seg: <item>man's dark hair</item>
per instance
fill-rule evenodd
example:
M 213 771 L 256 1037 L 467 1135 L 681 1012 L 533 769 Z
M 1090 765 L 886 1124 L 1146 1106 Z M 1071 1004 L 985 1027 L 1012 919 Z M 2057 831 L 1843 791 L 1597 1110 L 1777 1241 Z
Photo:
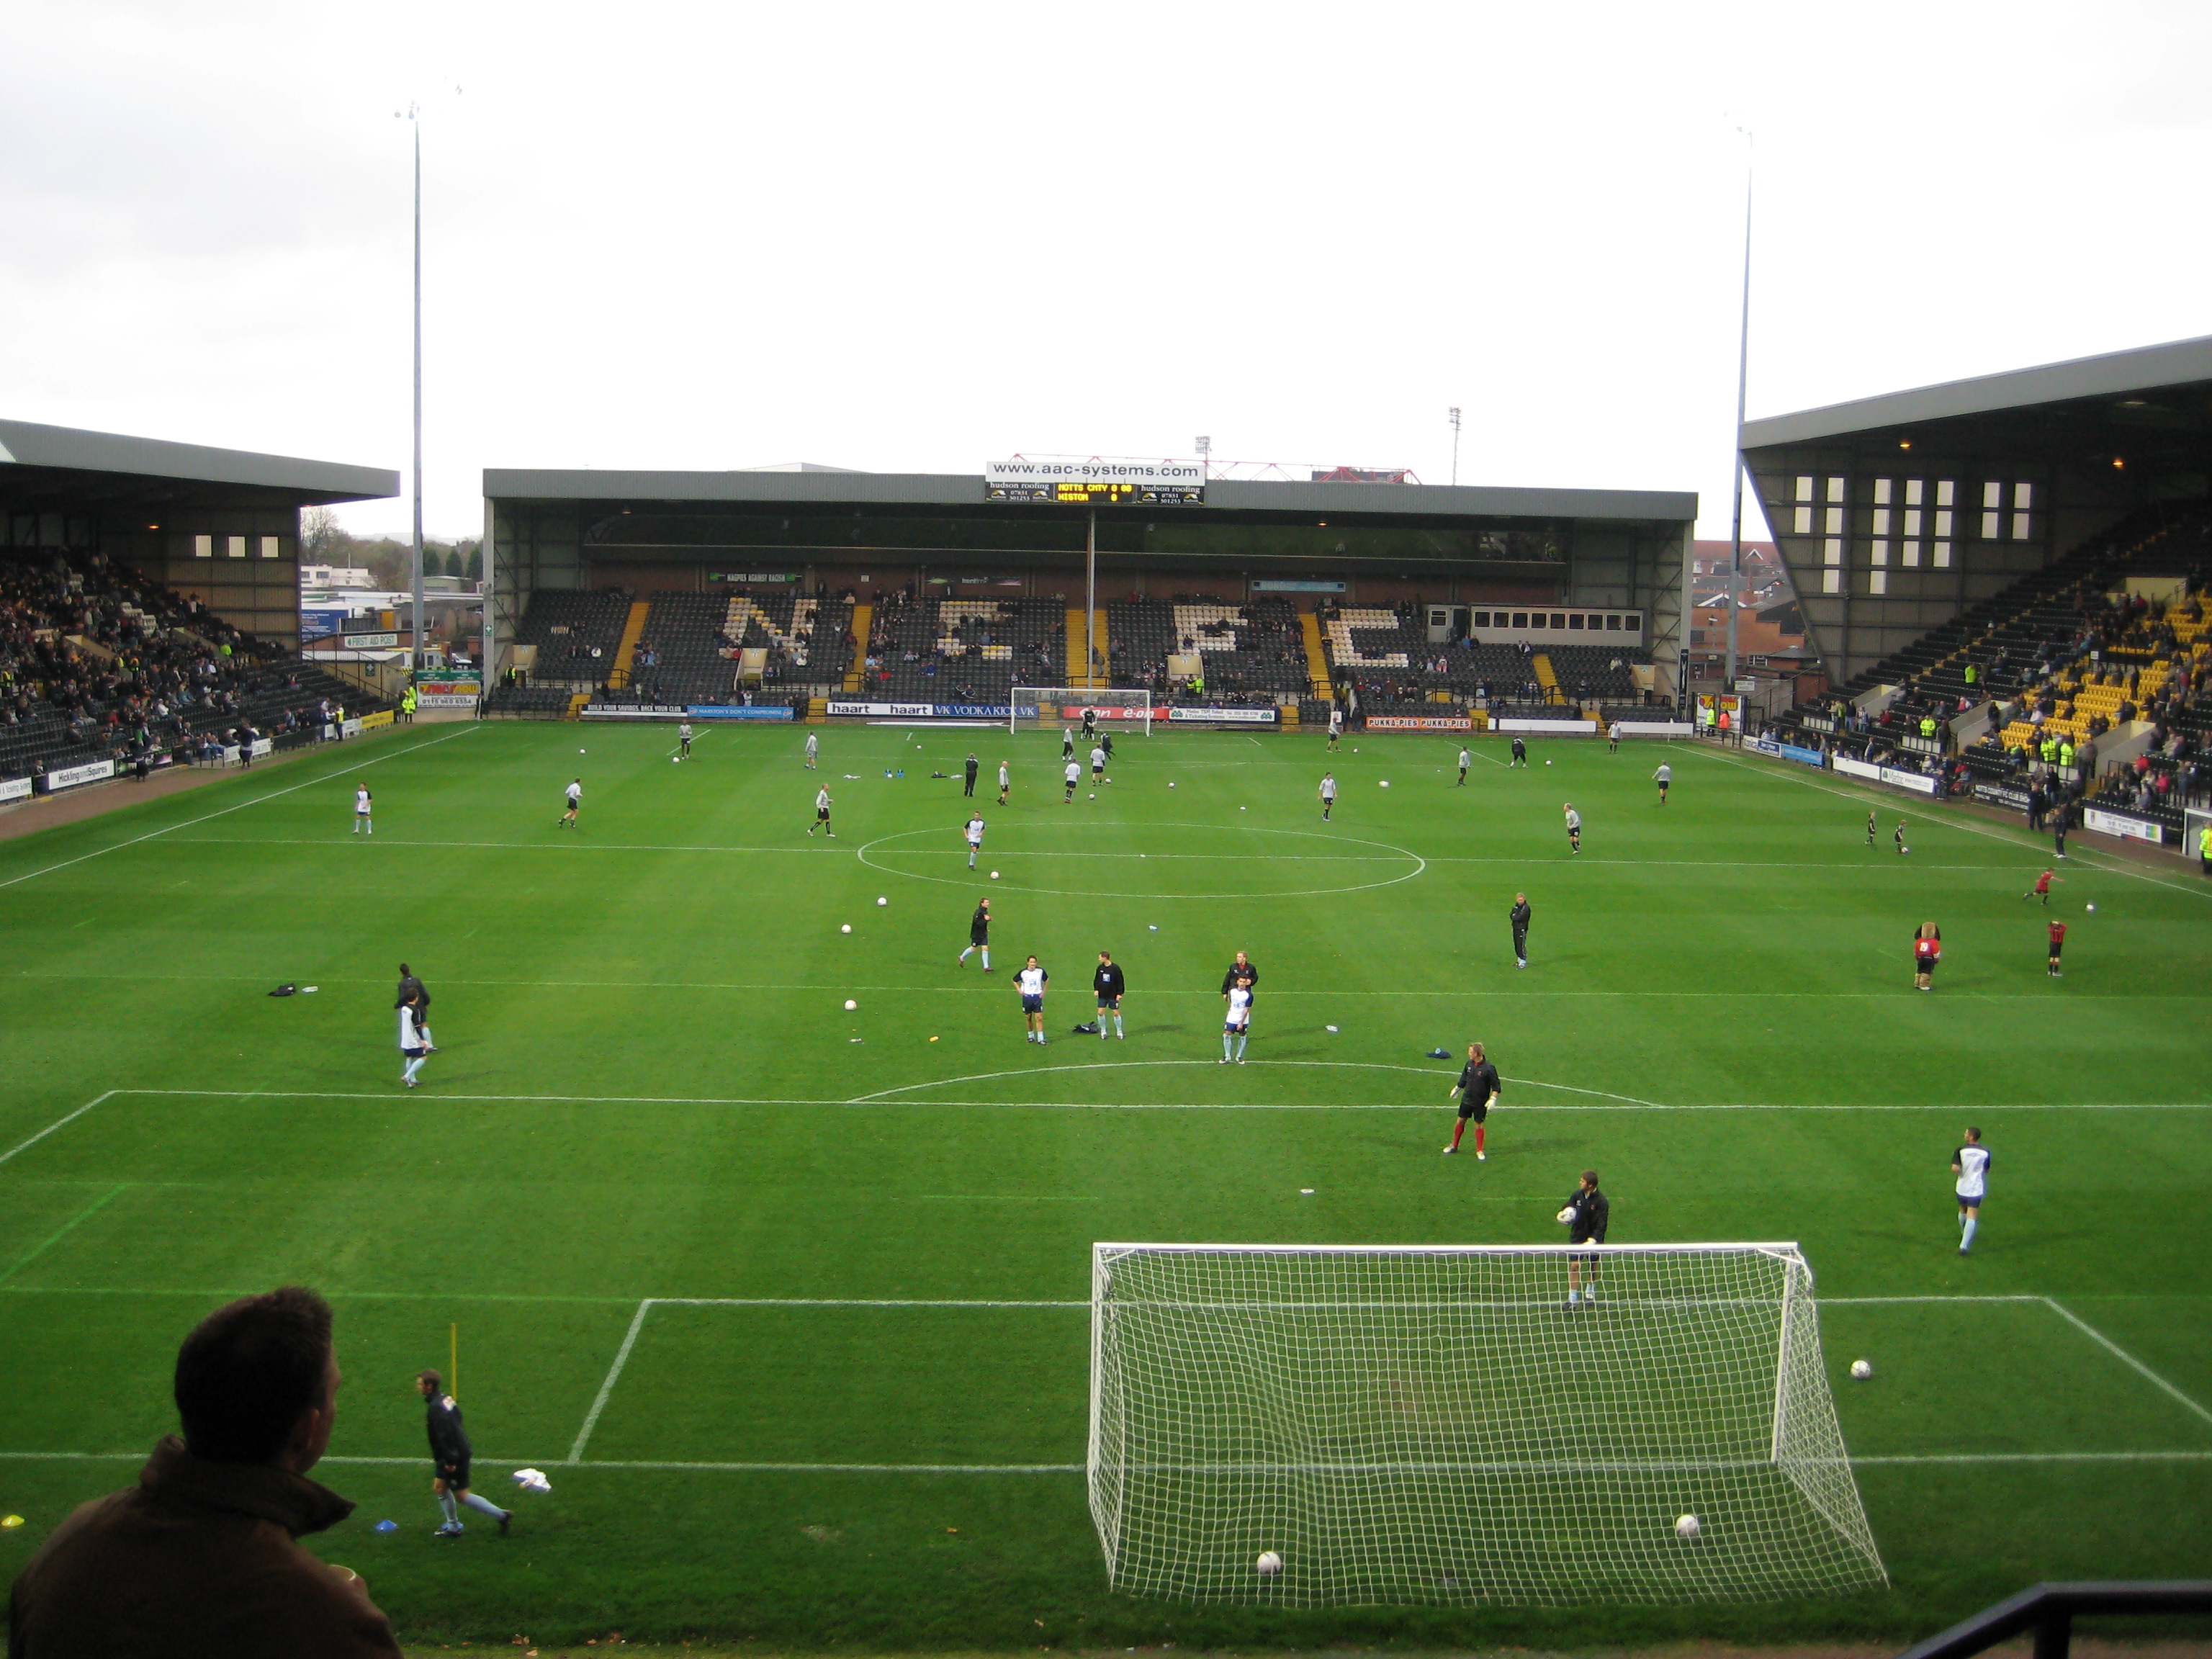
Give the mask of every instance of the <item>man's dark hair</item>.
M 420 1383 L 427 1382 L 434 1392 L 441 1388 L 442 1381 L 441 1374 L 433 1367 L 418 1372 L 416 1381 Z
M 173 1387 L 187 1447 L 197 1456 L 225 1462 L 267 1462 L 276 1457 L 302 1413 L 321 1404 L 332 1345 L 332 1311 L 327 1301 L 310 1289 L 291 1286 L 237 1300 L 208 1316 L 188 1335 L 179 1351 Z
M 410 974 L 410 970 L 407 963 L 402 962 L 399 965 L 399 971 L 404 977 Z
M 1600 1182 L 1597 1172 L 1593 1170 L 1587 1170 L 1582 1173 L 1581 1181 L 1593 1188 Z

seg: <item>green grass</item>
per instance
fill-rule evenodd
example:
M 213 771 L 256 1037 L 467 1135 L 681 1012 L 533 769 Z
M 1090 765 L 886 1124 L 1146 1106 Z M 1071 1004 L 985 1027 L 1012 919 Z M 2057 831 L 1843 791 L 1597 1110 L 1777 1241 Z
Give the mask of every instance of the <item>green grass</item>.
M 223 1297 L 297 1280 L 332 1296 L 348 1379 L 326 1478 L 362 1509 L 314 1547 L 360 1570 L 411 1642 L 702 1635 L 802 1646 L 1466 1644 L 1920 1634 L 2038 1577 L 2185 1576 L 2210 1556 L 2212 1143 L 2212 898 L 2185 867 L 2077 856 L 2053 906 L 2074 923 L 2062 981 L 2044 973 L 2043 915 L 2021 899 L 2044 851 L 2009 829 L 1882 798 L 1882 842 L 1864 846 L 1865 791 L 1679 745 L 1674 801 L 1655 805 L 1656 747 L 1540 743 L 1522 773 L 1490 741 L 1457 790 L 1449 739 L 1377 737 L 1327 758 L 1317 736 L 1130 738 L 1109 790 L 1060 805 L 1054 735 L 825 731 L 840 839 L 806 838 L 813 787 L 795 730 L 707 730 L 693 764 L 670 766 L 666 729 L 428 726 L 0 845 L 9 1017 L 0 1031 L 0 1152 L 96 1103 L 0 1165 L 0 1502 L 30 1523 L 0 1538 L 9 1574 L 74 1503 L 120 1484 L 171 1419 L 167 1376 L 181 1333 Z M 1092 1241 L 1555 1242 L 1552 1213 L 1588 1164 L 1613 1194 L 1615 1241 L 1796 1237 L 1815 1267 L 1840 1413 L 1893 1590 L 1840 1606 L 1274 1611 L 1144 1602 L 1107 1591 L 1080 1474 L 1089 1332 L 1081 1306 L 798 1306 L 810 1300 L 1082 1304 Z M 444 1361 L 451 1323 L 484 1490 L 527 1461 L 553 1474 L 513 1536 L 435 1546 L 414 1370 Z M 1480 1036 L 1508 1079 L 1487 1164 L 1441 1158 L 1453 1066 L 1423 1056 Z M 398 1088 L 390 989 L 403 957 L 430 982 L 441 1044 L 416 1092 Z M 1969 1120 L 1997 1154 L 1978 1252 L 1957 1257 L 1947 1160 Z M 993 884 L 964 870 L 958 758 L 1016 763 L 1014 804 L 984 802 Z M 1217 1066 L 1220 974 L 1240 946 L 1262 969 L 1250 1066 Z M 1071 1038 L 1101 945 L 1128 971 L 1127 1042 Z M 1010 972 L 1033 949 L 1055 975 L 1048 1048 L 1024 1046 Z M 994 897 L 994 975 L 953 965 L 978 890 Z M 1947 950 L 1934 995 L 1911 989 L 1909 934 L 1935 918 Z M 1504 915 L 1516 889 L 1535 907 L 1531 968 L 1515 969 Z M 374 841 L 348 836 L 356 770 L 378 799 Z M 1344 782 L 1335 823 L 1322 824 L 1313 792 L 1324 763 Z M 584 773 L 582 827 L 556 831 L 561 787 Z M 1588 823 L 1578 860 L 1559 826 L 1571 798 Z

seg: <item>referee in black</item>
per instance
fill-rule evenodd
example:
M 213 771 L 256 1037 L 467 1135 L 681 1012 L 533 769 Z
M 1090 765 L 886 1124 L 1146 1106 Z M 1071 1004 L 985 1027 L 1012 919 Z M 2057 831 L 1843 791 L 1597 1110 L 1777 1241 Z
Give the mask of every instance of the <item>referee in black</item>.
M 1525 969 L 1528 964 L 1527 938 L 1532 912 L 1524 893 L 1516 892 L 1510 916 L 1516 967 Z
M 1249 991 L 1255 990 L 1258 975 L 1256 969 L 1249 961 L 1246 952 L 1241 950 L 1236 953 L 1234 961 L 1225 974 L 1221 986 L 1221 994 L 1225 1000 L 1231 990 L 1241 985 Z
M 434 1491 L 447 1520 L 433 1535 L 446 1538 L 459 1537 L 465 1530 L 458 1516 L 458 1505 L 465 1504 L 495 1519 L 501 1536 L 507 1534 L 514 1515 L 470 1491 L 471 1449 L 457 1401 L 442 1391 L 442 1378 L 438 1371 L 432 1368 L 417 1373 L 417 1389 L 427 1403 L 427 1429 L 434 1466 Z
M 395 1010 L 413 1002 L 416 1009 L 416 1024 L 423 1037 L 423 1045 L 428 1052 L 436 1053 L 435 1045 L 431 1042 L 428 1024 L 429 995 L 419 978 L 413 975 L 408 964 L 403 962 L 399 966 L 399 978 L 394 1006 Z
M 1604 1244 L 1609 1219 L 1609 1201 L 1600 1190 L 1597 1171 L 1583 1170 L 1577 1190 L 1566 1203 L 1571 1246 Z M 1571 1312 L 1579 1305 L 1596 1304 L 1600 1257 L 1594 1254 L 1569 1256 L 1570 1293 L 1566 1306 Z M 1582 1284 L 1586 1263 L 1588 1285 Z
M 1448 1156 L 1457 1152 L 1468 1121 L 1475 1124 L 1475 1150 L 1478 1161 L 1486 1161 L 1485 1138 L 1487 1111 L 1498 1101 L 1502 1088 L 1496 1066 L 1487 1060 L 1483 1044 L 1479 1042 L 1469 1044 L 1468 1061 L 1449 1094 L 1457 1096 L 1458 1117 L 1451 1142 L 1443 1152 Z
M 963 793 L 966 797 L 974 797 L 979 769 L 979 763 L 976 756 L 971 751 L 966 757 L 964 764 L 964 775 L 965 784 Z

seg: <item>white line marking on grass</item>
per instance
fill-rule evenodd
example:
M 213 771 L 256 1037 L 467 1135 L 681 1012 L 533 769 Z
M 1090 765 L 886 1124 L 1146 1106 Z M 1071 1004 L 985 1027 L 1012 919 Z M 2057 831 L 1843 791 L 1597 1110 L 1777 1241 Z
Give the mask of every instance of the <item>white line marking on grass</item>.
M 2212 1424 L 2212 1412 L 2052 1298 L 2046 1297 L 2039 1298 L 2056 1314 L 2205 1422 Z
M 1445 1109 L 1440 1103 L 1357 1103 L 894 1100 L 890 1094 L 1000 1077 L 1109 1068 L 1115 1062 L 1090 1066 L 1045 1067 L 922 1082 L 852 1098 L 593 1096 L 556 1094 L 437 1093 L 434 1098 L 452 1103 L 789 1107 L 866 1107 L 923 1110 L 943 1108 L 1059 1110 L 1420 1111 Z M 1558 1089 L 1600 1096 L 1619 1104 L 1571 1105 L 1522 1102 L 1512 1109 L 1520 1112 L 1646 1110 L 1662 1112 L 1954 1112 L 1962 1109 L 1955 1103 L 1657 1103 L 1522 1079 L 1506 1079 L 1519 1086 Z M 110 1094 L 225 1099 L 395 1101 L 400 1097 L 386 1092 L 268 1089 L 249 1090 L 131 1088 L 112 1090 Z M 2092 1103 L 2054 1101 L 2031 1103 L 1981 1103 L 1974 1109 L 1984 1111 L 2193 1111 L 2212 1109 L 2212 1103 Z M 1301 1060 L 1260 1060 L 1261 1066 L 1351 1067 L 1412 1072 L 1433 1078 L 1450 1073 L 1420 1067 Z M 1120 1062 L 1117 1064 L 1200 1066 L 1218 1064 L 1209 1059 Z
M 0 890 L 160 837 L 303 789 L 327 783 L 388 760 L 418 752 L 422 749 L 471 733 L 479 728 L 470 726 L 453 733 L 411 744 L 352 766 L 323 773 L 313 778 L 173 824 L 20 875 L 0 881 Z
M 478 1453 L 476 1462 L 490 1466 L 551 1465 L 586 1472 L 1018 1475 L 1032 1476 L 1084 1474 L 1083 1463 L 932 1464 L 609 1460 L 573 1464 L 544 1457 L 489 1457 Z M 1873 1455 L 1849 1458 L 1852 1467 L 2059 1463 L 2115 1464 L 2212 1461 L 2212 1449 L 2172 1450 Z M 143 1450 L 104 1453 L 0 1450 L 0 1462 L 143 1462 L 148 1455 Z M 328 1455 L 320 1461 L 328 1466 L 418 1468 L 427 1461 L 423 1455 L 399 1456 Z M 1765 1462 L 1729 1467 L 1765 1468 Z M 1437 1466 L 1455 1471 L 1464 1466 Z
M 1116 830 L 1144 829 L 1228 830 L 1328 840 L 1334 845 L 1369 846 L 1410 861 L 1415 866 L 1399 877 L 1330 889 L 1265 892 L 1201 893 L 1120 892 L 1091 888 L 1060 890 L 1009 882 L 1012 890 L 1056 896 L 1166 901 L 1237 899 L 1269 901 L 1303 896 L 1329 896 L 1389 886 L 1418 878 L 1429 869 L 1427 860 L 1407 849 L 1381 842 L 1247 824 L 1145 822 L 1115 823 Z M 941 884 L 975 885 L 958 877 L 938 877 L 877 862 L 867 857 L 871 852 L 890 842 L 921 836 L 939 836 L 944 832 L 920 829 L 881 836 L 856 848 L 854 856 L 866 867 L 916 880 Z M 1072 858 L 1090 856 L 1079 851 L 1072 854 L 1025 853 L 1022 856 Z M 1060 820 L 1060 827 L 1081 827 L 1085 820 Z M 1339 859 L 1331 861 L 1382 861 Z M 1024 827 L 1051 828 L 1053 823 Z
M 579 1462 L 587 1443 L 638 1339 L 653 1304 L 653 1298 L 641 1299 L 622 1343 L 564 1462 L 572 1466 Z
M 0 1164 L 5 1164 L 29 1148 L 90 1111 L 118 1093 L 131 1091 L 109 1090 L 40 1130 L 4 1153 L 0 1153 Z
M 1925 823 L 1979 836 L 2021 851 L 2043 855 L 2041 842 L 1970 822 L 1954 812 L 1936 812 L 1935 801 L 1917 802 L 1863 788 L 1844 789 L 1814 781 L 1812 778 L 1788 769 L 1775 769 L 1695 748 L 1684 751 L 1758 775 L 1776 776 L 1861 805 L 1878 805 L 1917 811 Z M 2206 896 L 2206 887 L 2166 880 L 2097 850 L 2076 848 L 2078 859 L 2100 873 L 2127 876 L 2173 890 Z M 2095 862 L 2088 862 L 2090 852 L 2096 852 Z

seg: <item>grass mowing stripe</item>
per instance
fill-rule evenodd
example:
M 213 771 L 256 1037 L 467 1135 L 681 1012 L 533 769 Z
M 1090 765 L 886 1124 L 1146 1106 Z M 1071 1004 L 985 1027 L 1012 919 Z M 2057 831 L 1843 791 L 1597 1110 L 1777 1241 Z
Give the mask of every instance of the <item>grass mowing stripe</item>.
M 2039 1298 L 2051 1310 L 2135 1371 L 2206 1422 L 2212 1423 L 2212 1412 L 2052 1298 L 2045 1297 Z
M 525 1467 L 545 1465 L 587 1472 L 654 1473 L 1048 1475 L 1085 1474 L 1084 1463 L 1022 1464 L 920 1464 L 607 1460 L 572 1464 L 542 1457 L 492 1457 L 477 1454 L 478 1463 Z M 2121 1464 L 2212 1462 L 2212 1449 L 2192 1449 L 1874 1455 L 1850 1456 L 1853 1468 L 2032 1464 Z M 148 1455 L 142 1451 L 97 1453 L 0 1450 L 0 1462 L 141 1462 Z M 427 1456 L 327 1455 L 319 1461 L 324 1466 L 420 1468 Z M 1528 1466 L 1558 1473 L 1644 1466 L 1562 1465 Z M 1469 1466 L 1435 1465 L 1442 1472 L 1456 1473 Z M 1765 1468 L 1763 1462 L 1740 1467 Z
M 131 1182 L 120 1182 L 112 1188 L 51 1235 L 0 1273 L 0 1283 L 3 1283 L 60 1242 L 80 1225 L 90 1218 L 131 1186 Z
M 398 748 L 349 768 L 341 768 L 192 818 L 187 819 L 0 882 L 0 890 L 164 836 L 319 784 L 325 783 L 390 760 L 406 757 L 428 747 L 474 733 L 479 728 L 469 726 L 455 732 Z

